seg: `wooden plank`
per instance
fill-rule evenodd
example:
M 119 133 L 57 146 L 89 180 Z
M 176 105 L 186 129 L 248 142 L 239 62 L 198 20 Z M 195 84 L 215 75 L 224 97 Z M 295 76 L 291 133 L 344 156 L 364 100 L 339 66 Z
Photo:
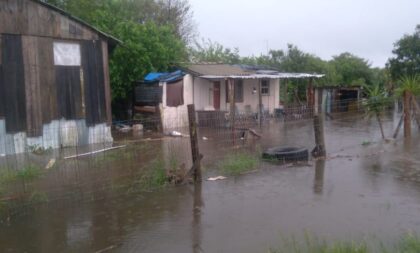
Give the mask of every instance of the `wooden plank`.
M 102 53 L 102 47 L 99 41 L 84 41 L 82 44 L 82 63 L 84 80 L 84 84 L 86 111 L 86 121 L 89 126 L 107 122 L 106 105 L 103 64 Z
M 80 66 L 55 66 L 56 77 L 57 93 L 58 109 L 60 118 L 64 118 L 70 120 L 83 119 L 83 112 L 81 96 L 80 71 Z
M 1 51 L 2 47 L 2 36 L 0 33 L 0 65 L 2 65 L 2 49 Z
M 4 103 L 4 110 L 6 121 L 6 131 L 9 133 L 14 133 L 21 132 L 26 130 L 26 105 L 24 101 L 26 100 L 25 90 L 24 71 L 22 48 L 22 41 L 20 36 L 14 35 L 2 35 L 2 52 L 3 74 L 3 89 L 0 93 L 3 97 L 1 99 Z
M 16 13 L 18 8 L 18 1 L 14 0 L 2 0 L 4 1 L 0 1 L 0 13 L 0 33 L 15 33 L 18 31 L 17 22 L 17 17 Z
M 0 65 L 0 119 L 4 119 L 5 115 L 4 109 L 5 105 L 4 104 L 5 100 L 4 98 L 5 90 L 3 78 L 3 68 L 1 64 Z M 0 51 L 2 51 L 1 48 L 0 46 Z
M 42 88 L 41 96 L 42 118 L 43 124 L 47 124 L 55 119 L 59 119 L 57 99 L 57 90 L 55 80 L 54 60 L 53 51 L 53 40 L 49 38 L 38 38 L 38 46 L 39 68 L 40 84 L 41 82 Z
M 104 79 L 105 97 L 106 113 L 108 126 L 112 124 L 112 111 L 111 106 L 112 100 L 111 93 L 110 80 L 109 63 L 109 59 L 108 46 L 107 42 L 103 41 L 102 43 L 103 61 Z
M 25 82 L 26 104 L 26 111 L 27 133 L 29 137 L 36 137 L 42 135 L 42 117 L 41 94 L 39 66 L 38 47 L 38 40 L 36 37 L 28 36 L 22 36 L 23 60 L 24 64 Z
M 0 33 L 14 34 L 35 35 L 46 37 L 54 37 L 64 39 L 98 40 L 100 36 L 95 30 L 90 27 L 80 23 L 52 9 L 40 4 L 35 1 L 23 0 L 0 0 Z

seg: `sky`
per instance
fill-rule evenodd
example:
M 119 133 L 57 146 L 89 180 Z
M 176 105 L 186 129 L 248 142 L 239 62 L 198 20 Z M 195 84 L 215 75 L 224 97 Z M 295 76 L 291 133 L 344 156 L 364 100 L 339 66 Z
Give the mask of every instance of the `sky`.
M 420 23 L 420 0 L 190 0 L 193 10 L 199 36 L 220 43 L 226 47 L 238 48 L 242 56 L 259 55 L 267 52 L 267 49 L 286 49 L 288 43 L 294 44 L 303 51 L 314 54 L 326 60 L 343 52 L 349 52 L 366 59 L 375 67 L 383 67 L 392 54 L 394 43 L 404 35 L 414 33 L 415 26 Z

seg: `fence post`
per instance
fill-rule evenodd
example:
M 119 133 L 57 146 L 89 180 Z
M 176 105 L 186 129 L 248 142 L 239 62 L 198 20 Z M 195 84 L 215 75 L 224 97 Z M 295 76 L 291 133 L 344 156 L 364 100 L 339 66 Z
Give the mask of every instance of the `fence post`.
M 232 135 L 232 139 L 234 146 L 235 144 L 235 118 L 236 114 L 235 101 L 235 95 L 234 97 L 235 91 L 235 84 L 234 79 L 228 79 L 228 92 L 229 96 L 230 112 L 230 120 Z
M 261 129 L 263 122 L 263 117 L 264 113 L 263 111 L 262 94 L 261 90 L 262 88 L 261 81 L 262 80 L 258 79 L 258 110 L 259 126 Z
M 192 170 L 193 178 L 195 182 L 201 181 L 201 162 L 202 156 L 200 155 L 198 141 L 197 126 L 196 121 L 195 108 L 194 104 L 190 104 L 189 106 L 188 104 L 188 111 L 189 127 L 190 137 L 192 156 L 192 161 L 193 165 Z
M 315 143 L 316 145 L 312 152 L 312 155 L 317 158 L 318 157 L 325 157 L 326 155 L 325 143 L 324 134 L 324 122 L 322 113 L 314 116 L 314 125 L 315 139 Z
M 404 91 L 403 96 L 403 100 L 404 108 L 403 106 L 404 112 L 404 137 L 406 138 L 410 138 L 411 136 L 411 110 L 410 103 L 411 95 L 408 91 Z

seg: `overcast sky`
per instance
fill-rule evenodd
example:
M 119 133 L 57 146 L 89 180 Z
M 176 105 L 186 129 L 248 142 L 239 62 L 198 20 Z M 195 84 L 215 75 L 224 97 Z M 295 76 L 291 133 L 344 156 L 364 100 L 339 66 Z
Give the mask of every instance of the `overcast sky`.
M 267 52 L 267 47 L 271 49 L 286 49 L 288 42 L 297 45 L 300 49 L 317 55 L 324 59 L 328 59 L 342 52 L 349 52 L 369 60 L 373 66 L 383 67 L 392 53 L 393 44 L 405 34 L 414 32 L 416 24 L 420 24 L 420 0 L 279 0 L 190 0 L 194 12 L 194 16 L 200 37 L 207 38 L 220 43 L 227 47 L 238 47 L 242 56 L 257 55 Z

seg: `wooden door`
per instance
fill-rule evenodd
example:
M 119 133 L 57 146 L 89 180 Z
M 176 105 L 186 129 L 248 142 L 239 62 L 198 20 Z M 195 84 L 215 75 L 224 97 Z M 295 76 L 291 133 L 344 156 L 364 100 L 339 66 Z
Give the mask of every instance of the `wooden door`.
M 221 87 L 220 82 L 214 82 L 213 85 L 213 105 L 215 109 L 216 110 L 220 110 L 220 89 Z

